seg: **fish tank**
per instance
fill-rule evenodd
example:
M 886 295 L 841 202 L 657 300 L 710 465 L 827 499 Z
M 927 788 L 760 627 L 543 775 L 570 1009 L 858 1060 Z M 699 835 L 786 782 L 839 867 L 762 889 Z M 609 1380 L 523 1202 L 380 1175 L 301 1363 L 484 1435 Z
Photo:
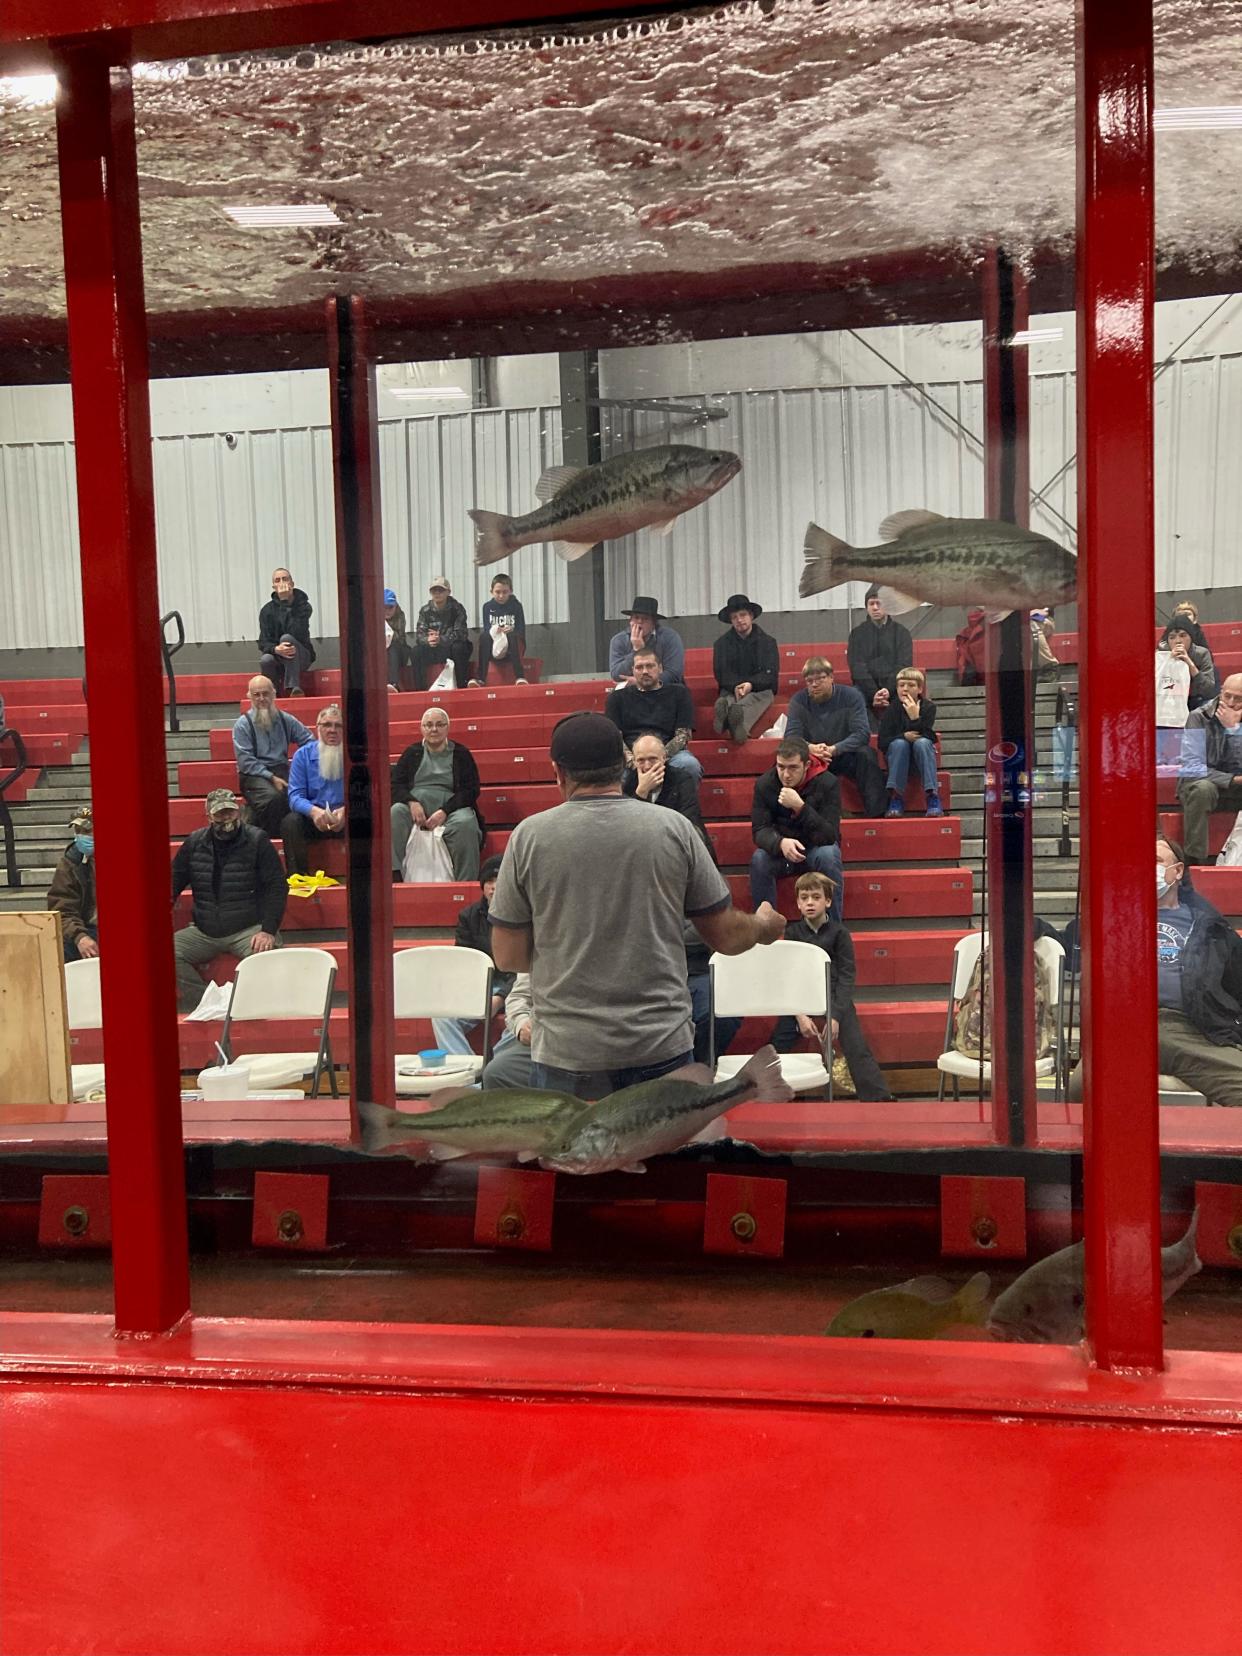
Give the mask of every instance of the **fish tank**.
M 1083 1238 L 1107 1241 L 1092 1157 L 1161 1219 L 1143 1268 L 1171 1350 L 1238 1350 L 1242 1040 L 1242 589 L 1232 544 L 1242 307 L 1236 297 L 1229 55 L 1182 11 L 1157 16 L 1152 358 L 1129 390 L 1084 412 L 1084 351 L 1103 329 L 1075 202 L 1075 10 L 736 0 L 715 7 L 139 60 L 131 73 L 142 263 L 127 293 L 148 334 L 154 590 L 140 590 L 144 796 L 127 807 L 108 781 L 120 701 L 106 586 L 86 581 L 85 403 L 71 391 L 53 84 L 0 81 L 13 254 L 2 281 L 0 695 L 28 759 L 0 808 L 15 849 L 3 909 L 61 913 L 66 999 L 49 1026 L 57 1099 L 12 1076 L 1 1112 L 10 1309 L 109 1310 L 114 1286 L 98 1184 L 48 1198 L 48 1177 L 95 1180 L 109 1167 L 134 1049 L 107 1036 L 129 974 L 124 895 L 105 875 L 136 831 L 174 906 L 146 938 L 143 998 L 180 1135 L 192 1304 L 200 1315 L 1077 1347 L 1091 1332 Z M 1128 491 L 1106 467 L 1144 396 L 1155 409 L 1151 468 L 1134 449 L 1132 502 L 1155 489 L 1147 540 L 1109 513 Z M 1091 1137 L 1093 1097 L 1131 1046 L 1135 1101 Z M 1157 866 L 1131 882 L 1136 813 Z M 1145 954 L 1110 929 L 1141 906 Z

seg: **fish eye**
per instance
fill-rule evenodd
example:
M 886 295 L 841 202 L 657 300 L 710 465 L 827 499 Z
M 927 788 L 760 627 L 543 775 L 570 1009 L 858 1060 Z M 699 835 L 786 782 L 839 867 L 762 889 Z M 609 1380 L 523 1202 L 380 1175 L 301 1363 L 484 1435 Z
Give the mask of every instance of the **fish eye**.
M 872 1328 L 867 1328 L 861 1331 L 861 1337 L 867 1338 L 871 1338 L 875 1336 L 875 1330 Z

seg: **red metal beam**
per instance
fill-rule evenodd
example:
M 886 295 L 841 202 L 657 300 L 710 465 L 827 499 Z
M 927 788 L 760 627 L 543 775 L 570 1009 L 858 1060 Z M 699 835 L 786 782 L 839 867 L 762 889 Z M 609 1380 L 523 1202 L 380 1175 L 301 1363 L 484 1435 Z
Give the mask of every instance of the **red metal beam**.
M 1153 422 L 1153 45 L 1151 0 L 1080 0 L 1078 73 L 1078 321 L 1079 587 L 1083 972 L 1084 1135 L 1088 1337 L 1102 1367 L 1159 1367 L 1163 1357 L 1159 1257 L 1159 1154 L 1156 1021 L 1155 898 L 1152 875 L 1155 799 L 1152 649 L 1154 614 Z
M 339 614 L 346 757 L 348 937 L 352 970 L 349 1025 L 351 1116 L 357 1130 L 357 1100 L 395 1104 L 393 948 L 388 690 L 383 608 L 384 589 L 375 368 L 368 356 L 364 307 L 361 300 L 338 297 L 326 302 L 332 419 Z
M 155 1333 L 174 1327 L 190 1308 L 174 974 L 167 879 L 169 826 L 164 762 L 156 545 L 138 184 L 130 77 L 96 54 L 72 53 L 62 58 L 57 124 L 75 437 L 89 726 L 93 752 L 106 754 L 106 797 L 97 798 L 98 877 L 116 1324 L 123 1333 Z

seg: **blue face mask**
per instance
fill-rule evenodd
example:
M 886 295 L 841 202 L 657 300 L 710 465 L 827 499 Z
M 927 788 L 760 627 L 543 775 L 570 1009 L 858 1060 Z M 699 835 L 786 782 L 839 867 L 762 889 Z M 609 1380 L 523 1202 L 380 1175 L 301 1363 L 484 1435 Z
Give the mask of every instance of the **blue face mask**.
M 94 843 L 93 834 L 74 834 L 74 845 L 83 856 L 92 856 L 94 851 Z

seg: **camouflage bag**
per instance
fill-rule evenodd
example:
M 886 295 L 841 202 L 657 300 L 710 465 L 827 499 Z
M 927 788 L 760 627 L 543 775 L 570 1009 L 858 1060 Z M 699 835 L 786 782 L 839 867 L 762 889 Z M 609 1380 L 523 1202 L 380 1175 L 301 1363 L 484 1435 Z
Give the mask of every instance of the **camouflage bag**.
M 953 1024 L 953 1049 L 973 1060 L 990 1061 L 993 1013 L 989 950 L 984 948 L 974 966 L 965 992 L 959 1001 Z M 1055 1037 L 1056 1017 L 1050 970 L 1037 953 L 1033 961 L 1034 991 L 1035 1059 L 1047 1057 L 1052 1051 Z

